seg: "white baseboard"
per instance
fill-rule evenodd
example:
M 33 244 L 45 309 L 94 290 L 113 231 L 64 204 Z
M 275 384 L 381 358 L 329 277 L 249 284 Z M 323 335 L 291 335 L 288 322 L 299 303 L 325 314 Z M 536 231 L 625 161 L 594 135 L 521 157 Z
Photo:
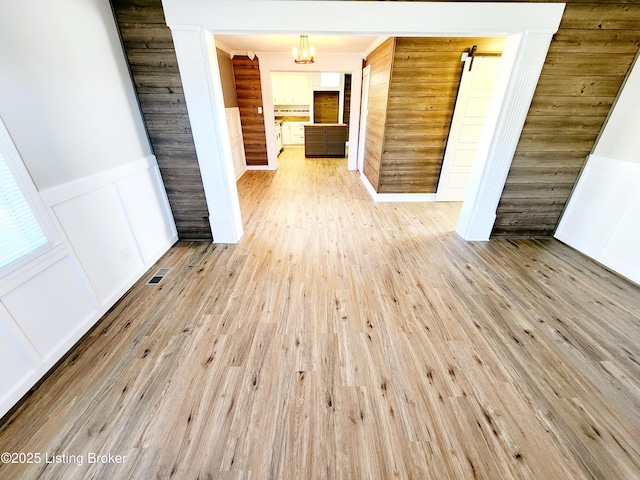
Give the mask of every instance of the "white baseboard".
M 403 193 L 378 193 L 371 184 L 365 175 L 361 172 L 360 178 L 365 187 L 372 198 L 376 202 L 432 202 L 436 201 L 436 194 Z
M 277 168 L 276 166 L 268 165 L 259 165 L 257 166 L 248 166 L 246 167 L 246 171 L 259 171 L 276 170 Z

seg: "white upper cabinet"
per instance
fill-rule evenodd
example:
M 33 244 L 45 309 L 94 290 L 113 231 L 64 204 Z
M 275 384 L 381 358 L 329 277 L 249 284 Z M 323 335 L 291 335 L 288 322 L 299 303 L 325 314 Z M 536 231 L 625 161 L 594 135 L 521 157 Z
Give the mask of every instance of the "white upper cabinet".
M 309 105 L 311 101 L 311 86 L 310 75 L 305 73 L 272 72 L 272 81 L 273 101 L 274 105 Z

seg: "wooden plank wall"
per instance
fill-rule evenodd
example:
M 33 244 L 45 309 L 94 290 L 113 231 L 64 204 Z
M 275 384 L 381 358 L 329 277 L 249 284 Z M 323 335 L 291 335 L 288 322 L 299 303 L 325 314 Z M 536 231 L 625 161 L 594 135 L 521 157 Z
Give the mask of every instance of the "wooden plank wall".
M 378 193 L 435 193 L 437 186 L 464 63 L 460 60 L 462 54 L 476 44 L 480 52 L 501 52 L 504 44 L 504 39 L 478 38 L 397 38 L 392 69 Z
M 268 165 L 264 119 L 263 115 L 258 113 L 258 107 L 263 107 L 259 61 L 257 57 L 252 60 L 246 56 L 236 56 L 232 59 L 236 88 L 237 98 L 241 121 L 247 166 Z
M 343 115 L 343 123 L 349 125 L 350 121 L 350 117 L 351 107 L 350 109 L 351 98 L 352 74 L 344 74 L 344 92 Z
M 382 154 L 384 131 L 386 120 L 387 105 L 389 93 L 389 84 L 395 44 L 395 39 L 390 37 L 367 57 L 365 66 L 371 65 L 368 104 L 368 115 L 365 136 L 365 145 L 363 173 L 376 191 L 378 190 L 380 169 Z
M 339 91 L 313 91 L 314 113 L 314 123 L 337 123 L 339 115 Z
M 640 46 L 640 6 L 636 1 L 597 4 L 576 2 L 567 4 L 560 27 L 551 45 L 523 130 L 497 211 L 497 218 L 493 231 L 493 236 L 548 236 L 553 234 L 563 210 L 587 156 L 590 152 Z
M 180 239 L 211 241 L 212 235 L 208 219 L 209 215 L 193 139 L 170 29 L 166 25 L 161 0 L 112 0 L 112 6 L 128 63 L 153 151 L 159 166 Z
M 552 234 L 586 157 L 591 150 L 640 44 L 640 6 L 636 0 L 602 0 L 598 3 L 581 0 L 568 1 L 560 28 L 553 41 L 514 159 L 498 209 L 493 235 L 522 236 L 546 236 Z M 206 205 L 170 33 L 166 26 L 160 0 L 112 0 L 118 23 L 154 151 L 164 179 L 180 238 L 210 238 Z M 378 191 L 384 139 L 392 51 L 395 43 L 390 39 L 386 44 L 386 56 L 382 47 L 368 57 L 374 71 L 366 147 L 364 174 Z M 264 126 L 261 118 L 243 126 L 249 165 L 267 165 Z M 402 154 L 391 149 L 400 127 L 390 129 L 381 191 L 391 191 L 398 178 L 391 175 Z M 261 98 L 250 86 L 240 86 L 240 90 L 255 97 L 244 101 L 246 113 L 257 117 L 257 103 Z M 408 170 L 423 168 L 430 161 L 426 155 Z M 403 119 L 391 115 L 392 125 Z
M 549 236 L 553 234 L 563 210 L 588 154 L 592 151 L 598 135 L 640 46 L 640 3 L 636 0 L 568 0 L 560 28 L 553 40 L 542 73 L 498 208 L 493 236 Z M 558 3 L 563 0 L 547 0 Z

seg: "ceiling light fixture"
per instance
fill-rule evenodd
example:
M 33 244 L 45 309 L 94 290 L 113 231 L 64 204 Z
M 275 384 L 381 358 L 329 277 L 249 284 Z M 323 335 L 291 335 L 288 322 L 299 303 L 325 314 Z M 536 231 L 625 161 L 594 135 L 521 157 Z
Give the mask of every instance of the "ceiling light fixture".
M 307 64 L 314 63 L 314 46 L 309 47 L 308 35 L 300 35 L 300 39 L 299 46 L 293 48 L 293 54 L 295 63 L 300 64 Z

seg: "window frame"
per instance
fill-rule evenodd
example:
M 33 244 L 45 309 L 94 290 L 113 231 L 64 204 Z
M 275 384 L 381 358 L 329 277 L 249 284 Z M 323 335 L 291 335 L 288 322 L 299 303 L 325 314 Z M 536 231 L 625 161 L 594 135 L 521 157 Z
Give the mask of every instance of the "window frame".
M 11 274 L 36 261 L 54 249 L 61 241 L 51 217 L 49 210 L 45 205 L 10 135 L 2 118 L 0 116 L 0 154 L 5 161 L 11 174 L 16 182 L 27 204 L 32 212 L 46 239 L 46 243 L 8 264 L 0 268 L 0 281 L 6 280 Z

